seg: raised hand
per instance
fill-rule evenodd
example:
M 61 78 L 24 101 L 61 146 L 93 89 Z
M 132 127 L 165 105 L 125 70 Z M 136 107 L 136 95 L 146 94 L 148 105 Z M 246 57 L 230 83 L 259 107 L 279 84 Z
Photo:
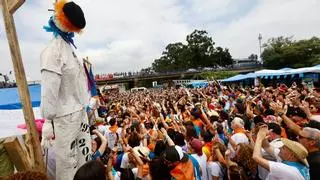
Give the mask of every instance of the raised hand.
M 310 110 L 309 107 L 309 103 L 306 101 L 302 101 L 302 102 L 299 106 L 299 108 L 303 110 L 304 111 L 309 111 Z
M 271 102 L 270 105 L 271 109 L 273 109 L 276 113 L 283 112 L 283 108 L 281 104 L 279 103 Z

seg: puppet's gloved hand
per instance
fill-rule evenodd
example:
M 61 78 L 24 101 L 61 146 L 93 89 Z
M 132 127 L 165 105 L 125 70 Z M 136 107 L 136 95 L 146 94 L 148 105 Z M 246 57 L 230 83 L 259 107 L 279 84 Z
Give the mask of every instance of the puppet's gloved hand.
M 42 129 L 42 134 L 41 147 L 44 149 L 46 149 L 53 146 L 53 142 L 54 134 L 53 130 L 52 121 L 50 120 L 45 120 L 45 124 L 44 122 Z

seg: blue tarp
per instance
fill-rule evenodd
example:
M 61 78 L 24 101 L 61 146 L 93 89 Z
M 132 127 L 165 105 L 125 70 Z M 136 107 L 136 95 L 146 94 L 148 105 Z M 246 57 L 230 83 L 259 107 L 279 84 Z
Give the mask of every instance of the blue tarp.
M 5 109 L 9 110 L 14 109 L 22 109 L 22 107 L 20 99 L 17 88 L 7 88 L 3 89 L 0 89 L 0 109 Z M 29 86 L 29 90 L 32 103 L 32 107 L 38 107 L 40 106 L 41 94 L 41 86 L 39 85 L 31 85 L 33 86 Z
M 208 86 L 208 82 L 204 81 L 195 81 L 197 82 L 193 82 L 186 84 L 188 85 L 192 85 L 192 87 L 197 88 L 207 87 Z

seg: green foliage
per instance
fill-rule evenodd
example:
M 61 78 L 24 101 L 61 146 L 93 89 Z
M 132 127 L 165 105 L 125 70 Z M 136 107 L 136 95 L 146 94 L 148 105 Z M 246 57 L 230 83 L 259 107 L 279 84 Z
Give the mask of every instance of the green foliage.
M 258 55 L 254 54 L 251 54 L 248 58 L 249 60 L 256 61 L 258 60 Z
M 286 67 L 296 68 L 313 66 L 319 64 L 320 64 L 320 39 L 316 37 L 313 37 L 309 39 L 297 41 L 292 40 L 292 37 L 281 37 L 283 36 L 275 38 L 269 39 L 267 43 L 264 46 L 264 50 L 261 56 L 264 62 L 264 66 L 268 68 L 275 69 Z
M 211 37 L 209 37 L 207 32 L 202 30 L 196 30 L 186 37 L 187 44 L 186 45 L 180 42 L 176 43 L 168 44 L 163 52 L 161 58 L 155 59 L 152 65 L 152 69 L 157 72 L 163 72 L 185 70 L 192 68 L 214 67 L 218 65 L 222 66 L 226 66 L 231 65 L 233 61 L 228 49 L 224 49 L 220 47 L 215 48 L 214 43 Z
M 200 73 L 200 75 L 202 78 L 203 79 L 214 79 L 218 80 L 220 79 L 224 79 L 237 75 L 238 73 L 231 71 L 216 71 L 214 72 L 204 72 Z

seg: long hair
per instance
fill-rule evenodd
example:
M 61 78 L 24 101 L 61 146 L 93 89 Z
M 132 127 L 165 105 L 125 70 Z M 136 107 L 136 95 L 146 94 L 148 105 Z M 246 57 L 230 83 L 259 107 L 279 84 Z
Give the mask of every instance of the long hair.
M 233 167 L 229 167 L 228 170 L 228 179 L 233 180 L 246 180 L 248 179 L 242 167 L 238 166 L 231 166 Z
M 253 153 L 253 149 L 250 145 L 243 143 L 239 143 L 239 146 L 240 150 L 238 151 L 237 158 L 237 163 L 238 163 L 246 169 L 247 169 L 251 171 L 256 171 L 257 165 L 258 164 L 254 161 L 252 157 Z
M 40 180 L 49 180 L 49 179 L 46 174 L 42 173 L 43 172 L 31 171 L 27 171 L 23 172 L 18 172 L 8 177 L 4 178 L 4 180 L 33 180 L 35 179 Z M 1 180 L 3 178 L 1 177 L 0 177 Z

